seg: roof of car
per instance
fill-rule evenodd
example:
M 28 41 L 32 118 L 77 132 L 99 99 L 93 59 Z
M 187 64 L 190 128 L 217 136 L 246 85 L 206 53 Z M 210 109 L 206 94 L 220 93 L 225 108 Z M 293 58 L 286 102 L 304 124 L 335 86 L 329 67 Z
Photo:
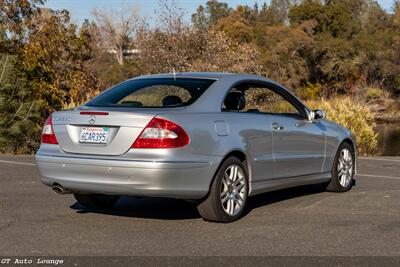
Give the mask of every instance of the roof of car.
M 176 72 L 175 74 L 171 73 L 150 74 L 137 77 L 137 78 L 141 79 L 142 78 L 169 78 L 173 77 L 190 78 L 196 78 L 215 79 L 219 79 L 225 77 L 240 76 L 243 78 L 257 78 L 259 79 L 264 77 L 250 74 L 243 74 L 224 72 Z

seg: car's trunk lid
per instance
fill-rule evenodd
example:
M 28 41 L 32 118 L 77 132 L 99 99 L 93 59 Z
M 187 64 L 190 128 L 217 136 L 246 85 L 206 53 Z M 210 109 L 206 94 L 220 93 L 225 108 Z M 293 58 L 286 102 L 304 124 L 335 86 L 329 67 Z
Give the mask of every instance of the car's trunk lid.
M 72 111 L 63 111 L 53 113 L 53 129 L 61 148 L 64 152 L 80 154 L 105 155 L 120 155 L 126 153 L 145 127 L 157 113 L 133 112 L 90 110 L 74 110 Z M 101 131 L 106 134 L 106 138 L 100 141 L 104 143 L 96 143 L 92 140 L 83 138 L 82 135 L 84 134 L 88 135 L 87 131 L 96 132 Z

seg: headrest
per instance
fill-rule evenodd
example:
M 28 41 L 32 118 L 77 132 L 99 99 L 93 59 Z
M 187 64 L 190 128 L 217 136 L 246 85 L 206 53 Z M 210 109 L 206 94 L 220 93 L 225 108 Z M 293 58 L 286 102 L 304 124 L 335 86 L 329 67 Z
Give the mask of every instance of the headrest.
M 239 111 L 244 109 L 245 107 L 245 98 L 242 92 L 238 91 L 232 91 L 234 92 L 229 92 L 225 99 L 224 104 L 227 110 Z
M 173 106 L 177 106 L 181 104 L 182 103 L 182 99 L 180 97 L 176 96 L 166 96 L 162 101 L 162 106 L 164 107 Z
M 135 107 L 141 107 L 144 105 L 140 102 L 136 101 L 124 101 L 120 103 L 123 105 L 125 105 Z

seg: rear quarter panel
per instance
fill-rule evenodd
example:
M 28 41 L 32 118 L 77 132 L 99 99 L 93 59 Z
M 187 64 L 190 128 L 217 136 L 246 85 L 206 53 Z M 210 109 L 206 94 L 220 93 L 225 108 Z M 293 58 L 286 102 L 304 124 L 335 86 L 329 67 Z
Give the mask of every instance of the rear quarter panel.
M 265 178 L 272 177 L 272 138 L 269 120 L 269 117 L 262 114 L 241 113 L 231 112 L 217 112 L 213 113 L 198 113 L 176 114 L 160 114 L 159 116 L 173 121 L 181 125 L 190 136 L 190 143 L 187 148 L 192 154 L 216 156 L 222 159 L 229 153 L 236 150 L 243 152 L 248 160 L 250 181 Z M 262 167 L 253 160 L 258 157 L 262 157 L 269 160 L 263 161 Z M 270 165 L 270 169 L 265 169 L 268 164 Z M 264 174 L 264 178 L 259 176 Z

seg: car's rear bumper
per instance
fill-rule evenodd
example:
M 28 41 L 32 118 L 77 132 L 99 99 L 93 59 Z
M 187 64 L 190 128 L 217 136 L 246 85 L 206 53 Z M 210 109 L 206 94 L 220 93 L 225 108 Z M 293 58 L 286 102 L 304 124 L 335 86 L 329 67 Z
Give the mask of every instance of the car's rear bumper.
M 166 161 L 135 160 L 123 159 L 112 159 L 84 157 L 80 156 L 79 157 L 60 155 L 49 155 L 37 153 L 36 158 L 37 164 L 42 182 L 49 186 L 59 184 L 69 191 L 73 192 L 141 196 L 146 196 L 169 197 L 187 199 L 198 199 L 204 197 L 208 192 L 212 178 L 217 168 L 218 159 L 207 161 L 192 161 L 188 160 Z

